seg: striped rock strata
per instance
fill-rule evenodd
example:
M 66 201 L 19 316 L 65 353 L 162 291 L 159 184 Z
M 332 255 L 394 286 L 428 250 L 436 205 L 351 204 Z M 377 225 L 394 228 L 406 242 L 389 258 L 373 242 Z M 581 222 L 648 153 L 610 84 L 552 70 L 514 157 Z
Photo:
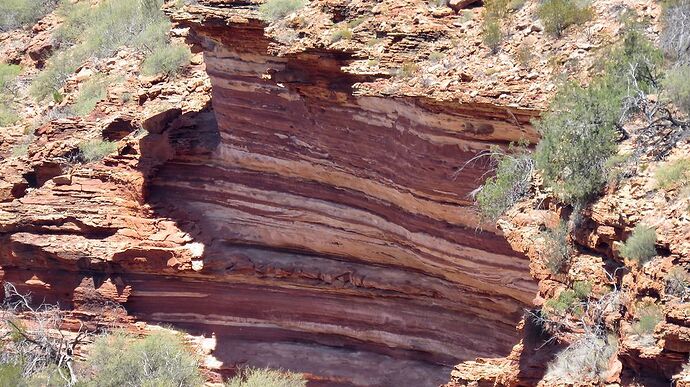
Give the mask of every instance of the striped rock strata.
M 211 105 L 201 112 L 171 109 L 146 120 L 124 116 L 101 128 L 119 142 L 119 154 L 99 163 L 72 167 L 67 175 L 48 161 L 72 153 L 85 123 L 63 119 L 36 130 L 39 141 L 28 149 L 34 168 L 23 173 L 28 182 L 9 184 L 0 207 L 0 257 L 4 279 L 75 307 L 88 307 L 90 299 L 117 301 L 139 320 L 166 323 L 217 338 L 215 356 L 226 370 L 242 364 L 277 367 L 309 373 L 311 379 L 325 385 L 436 385 L 447 380 L 450 368 L 459 361 L 507 355 L 519 336 L 514 327 L 537 290 L 530 278 L 527 258 L 514 252 L 492 225 L 482 225 L 471 205 L 471 194 L 481 182 L 487 166 L 479 162 L 458 168 L 484 149 L 524 138 L 535 140 L 529 121 L 536 112 L 482 104 L 462 104 L 419 97 L 360 96 L 353 87 L 369 76 L 342 72 L 352 59 L 345 53 L 314 49 L 275 57 L 261 22 L 250 18 L 231 18 L 232 10 L 223 15 L 211 13 L 176 20 L 183 27 L 190 27 L 189 39 L 202 54 L 212 87 Z M 139 123 L 149 130 L 145 137 L 132 132 Z

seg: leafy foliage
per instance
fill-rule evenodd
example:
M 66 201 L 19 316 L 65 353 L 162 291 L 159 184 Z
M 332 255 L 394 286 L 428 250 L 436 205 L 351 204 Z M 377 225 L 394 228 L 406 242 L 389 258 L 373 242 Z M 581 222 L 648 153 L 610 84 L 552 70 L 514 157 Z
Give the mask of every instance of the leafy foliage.
M 4 104 L 0 103 L 0 127 L 10 126 L 16 123 L 19 119 L 18 114 L 8 106 Z
M 189 49 L 186 45 L 164 45 L 155 49 L 146 59 L 143 64 L 143 73 L 148 75 L 159 74 L 164 74 L 168 76 L 173 76 L 180 73 L 184 67 L 190 64 L 191 53 Z
M 56 0 L 2 0 L 0 3 L 0 32 L 7 31 L 36 23 L 39 19 L 52 10 L 57 2 Z
M 587 88 L 571 83 L 564 85 L 555 98 L 549 111 L 535 124 L 543 137 L 535 152 L 537 167 L 542 171 L 545 185 L 552 188 L 557 197 L 567 204 L 582 204 L 599 192 L 607 180 L 607 161 L 617 152 L 617 141 L 620 136 L 618 128 L 623 120 L 635 109 L 633 88 L 645 93 L 655 90 L 658 68 L 661 58 L 660 53 L 638 32 L 632 30 L 627 33 L 622 45 L 618 47 L 608 56 L 613 59 L 602 64 L 603 72 Z
M 542 233 L 544 238 L 543 247 L 541 251 L 541 256 L 546 267 L 554 274 L 562 272 L 565 268 L 571 257 L 572 251 L 568 238 L 568 232 L 567 225 L 563 221 L 555 229 L 549 229 Z
M 352 32 L 348 26 L 344 25 L 334 30 L 331 36 L 331 43 L 333 43 L 337 42 L 341 40 L 350 40 L 352 37 Z
M 528 193 L 534 164 L 529 154 L 524 148 L 518 147 L 511 147 L 511 153 L 505 153 L 496 149 L 489 153 L 488 155 L 496 166 L 495 175 L 486 180 L 481 190 L 477 195 L 476 199 L 481 214 L 486 218 L 495 221 L 516 203 Z
M 122 47 L 127 46 L 151 54 L 149 67 L 156 69 L 155 65 L 161 66 L 162 71 L 176 71 L 178 65 L 184 62 L 185 56 L 180 48 L 172 48 L 168 46 L 168 33 L 171 24 L 161 10 L 162 0 L 105 0 L 94 6 L 88 2 L 63 2 L 59 11 L 65 21 L 56 34 L 61 47 L 66 47 L 49 60 L 45 69 L 32 83 L 31 92 L 35 99 L 42 100 L 52 96 L 63 86 L 65 81 L 85 59 L 90 57 L 101 58 L 110 56 Z
M 664 89 L 672 103 L 673 103 L 686 114 L 690 115 L 690 65 L 682 65 L 671 69 L 667 72 L 663 82 Z
M 107 0 L 94 7 L 87 2 L 64 3 L 61 11 L 65 16 L 65 22 L 58 34 L 66 43 L 82 45 L 79 50 L 82 54 L 100 58 L 107 57 L 123 46 L 128 46 L 148 51 L 167 42 L 167 33 L 170 27 L 170 23 L 160 9 L 163 0 Z
M 593 84 L 588 89 L 570 83 L 560 91 L 550 109 L 536 125 L 542 136 L 535 153 L 536 166 L 542 171 L 545 184 L 553 189 L 557 197 L 569 204 L 573 204 L 585 201 L 602 187 L 606 180 L 605 163 L 617 150 L 616 142 L 617 138 L 615 127 L 619 116 L 622 97 L 604 84 Z
M 503 39 L 503 33 L 499 21 L 493 18 L 488 18 L 490 19 L 486 19 L 482 26 L 482 40 L 485 45 L 490 48 L 493 53 L 497 51 Z
M 655 246 L 656 242 L 656 229 L 640 224 L 634 228 L 633 232 L 623 245 L 620 250 L 621 255 L 626 258 L 635 260 L 644 263 L 654 258 L 657 254 Z
M 92 162 L 100 160 L 117 149 L 117 143 L 104 140 L 89 140 L 79 144 L 79 149 L 82 157 L 85 162 Z
M 265 20 L 274 21 L 281 19 L 293 12 L 303 7 L 305 4 L 305 0 L 268 0 L 259 7 L 259 12 Z
M 564 30 L 571 25 L 584 23 L 592 18 L 593 13 L 587 4 L 581 5 L 582 1 L 568 0 L 544 0 L 541 4 L 537 12 L 538 16 L 543 22 L 545 30 L 557 36 L 561 36 Z
M 81 60 L 81 57 L 70 51 L 57 54 L 48 60 L 47 64 L 43 71 L 33 80 L 29 90 L 30 94 L 36 99 L 40 101 L 53 96 L 63 85 L 67 79 L 77 68 Z
M 86 115 L 92 111 L 98 102 L 106 97 L 106 89 L 109 82 L 107 78 L 95 76 L 83 85 L 78 95 L 73 108 L 73 112 L 81 116 Z
M 21 71 L 21 67 L 17 65 L 8 64 L 0 63 L 0 93 L 6 88 L 10 86 Z
M 302 374 L 298 374 L 269 369 L 245 368 L 238 375 L 226 382 L 225 387 L 306 387 L 307 383 Z
M 656 326 L 664 317 L 662 310 L 658 305 L 651 304 L 639 308 L 637 315 L 637 322 L 632 326 L 635 333 L 641 336 L 653 334 Z
M 690 159 L 680 159 L 659 167 L 655 174 L 656 181 L 659 188 L 666 190 L 672 189 L 687 185 L 690 181 Z
M 180 338 L 174 335 L 165 333 L 156 333 L 141 339 L 134 338 L 123 333 L 113 333 L 96 339 L 87 361 L 87 367 L 94 376 L 85 384 L 89 386 L 108 387 L 133 386 L 201 386 L 203 382 L 198 370 L 198 361 L 192 354 L 188 352 Z

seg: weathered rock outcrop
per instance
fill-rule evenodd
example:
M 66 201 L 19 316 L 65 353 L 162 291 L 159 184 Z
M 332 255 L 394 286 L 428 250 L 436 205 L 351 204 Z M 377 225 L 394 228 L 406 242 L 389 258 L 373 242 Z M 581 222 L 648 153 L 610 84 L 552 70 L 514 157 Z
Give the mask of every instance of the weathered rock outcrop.
M 244 16 L 241 4 L 238 9 L 198 7 L 199 13 L 176 17 L 180 27 L 190 28 L 188 39 L 204 54 L 182 79 L 166 83 L 138 76 L 127 78 L 124 87 L 109 90 L 109 95 L 87 119 L 54 119 L 32 131 L 36 139 L 19 158 L 10 156 L 19 136 L 2 140 L 4 178 L 0 208 L 0 262 L 4 279 L 67 307 L 85 308 L 102 299 L 120 303 L 139 320 L 167 323 L 217 338 L 215 356 L 226 370 L 244 364 L 286 368 L 311 374 L 313 379 L 327 384 L 362 385 L 434 385 L 446 381 L 450 367 L 462 360 L 507 354 L 517 339 L 516 324 L 537 288 L 528 275 L 528 259 L 514 252 L 493 226 L 482 225 L 471 205 L 471 196 L 487 169 L 480 163 L 458 172 L 458 167 L 488 147 L 536 136 L 528 123 L 536 111 L 483 103 L 465 103 L 414 96 L 389 97 L 356 91 L 356 83 L 375 80 L 375 76 L 342 71 L 354 61 L 350 53 L 312 48 L 276 57 L 260 20 Z M 78 143 L 94 134 L 118 142 L 118 152 L 99 163 L 75 163 Z M 133 65 L 135 59 L 122 52 L 118 60 L 94 65 L 109 73 Z M 203 76 L 207 71 L 213 91 L 208 105 L 209 80 Z M 119 102 L 123 93 L 131 94 L 124 105 Z

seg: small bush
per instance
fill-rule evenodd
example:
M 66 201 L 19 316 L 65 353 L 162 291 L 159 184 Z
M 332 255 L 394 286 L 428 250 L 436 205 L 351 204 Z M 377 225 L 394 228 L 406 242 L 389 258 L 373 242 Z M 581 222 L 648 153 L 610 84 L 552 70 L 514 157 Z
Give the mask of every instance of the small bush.
M 690 159 L 680 159 L 659 167 L 655 173 L 655 177 L 658 187 L 665 190 L 673 189 L 687 185 L 690 181 Z
M 0 363 L 0 386 L 25 386 L 27 385 L 23 377 L 23 366 L 21 365 L 9 363 Z
M 617 147 L 616 123 L 619 117 L 622 97 L 604 84 L 594 84 L 585 89 L 573 84 L 569 84 L 561 90 L 555 99 L 550 110 L 536 124 L 542 138 L 535 152 L 535 158 L 538 168 L 542 170 L 545 185 L 553 189 L 556 196 L 566 203 L 575 204 L 584 202 L 601 189 L 606 181 L 607 174 L 604 168 L 608 159 L 615 154 Z
M 144 62 L 142 69 L 143 73 L 148 75 L 159 74 L 164 74 L 167 76 L 173 76 L 179 74 L 190 63 L 191 53 L 189 49 L 186 45 L 165 45 L 158 48 L 149 55 Z
M 117 146 L 116 142 L 112 142 L 104 140 L 89 140 L 91 141 L 86 141 L 79 144 L 79 148 L 82 158 L 86 162 L 92 162 L 100 160 L 116 150 Z
M 442 61 L 446 56 L 446 54 L 442 52 L 435 51 L 431 53 L 428 58 L 430 62 L 434 63 L 438 63 Z
M 640 336 L 651 335 L 653 334 L 658 323 L 661 322 L 664 316 L 661 308 L 655 304 L 651 304 L 640 308 L 637 313 L 637 320 L 633 326 L 633 331 Z
M 497 52 L 503 39 L 503 34 L 500 23 L 496 20 L 492 18 L 485 20 L 482 27 L 482 41 L 491 51 L 493 53 Z
M 547 380 L 556 380 L 570 384 L 576 384 L 580 383 L 584 380 L 591 380 L 602 376 L 609 368 L 609 361 L 616 352 L 618 347 L 616 338 L 610 334 L 608 337 L 598 337 L 592 334 L 585 334 L 581 339 L 576 341 L 557 355 L 554 361 L 549 364 L 545 378 Z
M 578 300 L 574 291 L 569 289 L 567 289 L 562 291 L 557 298 L 553 298 L 547 301 L 545 304 L 547 311 L 554 312 L 558 314 L 562 314 L 570 310 L 575 304 L 577 300 Z
M 656 233 L 655 229 L 641 224 L 635 227 L 631 235 L 622 246 L 620 250 L 621 255 L 626 258 L 638 261 L 642 264 L 654 258 L 657 254 L 655 246 L 656 242 Z
M 685 65 L 676 67 L 668 71 L 663 82 L 664 89 L 673 104 L 686 114 L 690 114 L 690 65 Z
M 153 334 L 142 339 L 137 339 L 122 333 L 114 333 L 96 339 L 87 359 L 87 367 L 94 377 L 85 384 L 89 386 L 108 387 L 131 386 L 200 386 L 204 383 L 199 373 L 197 359 L 190 353 L 186 349 L 180 338 L 171 334 L 159 333 Z
M 56 33 L 56 38 L 62 46 L 72 46 L 53 57 L 32 84 L 31 93 L 36 99 L 42 100 L 51 96 L 63 86 L 65 81 L 85 59 L 90 57 L 101 58 L 110 56 L 122 47 L 127 46 L 143 51 L 152 52 L 167 44 L 170 22 L 160 9 L 163 0 L 104 0 L 93 6 L 88 2 L 74 2 L 62 1 L 59 11 L 65 21 Z
M 680 298 L 682 300 L 690 299 L 690 274 L 684 269 L 680 267 L 675 267 L 671 269 L 666 277 L 666 293 Z
M 18 114 L 8 106 L 4 105 L 5 104 L 0 103 L 0 127 L 4 127 L 14 125 L 19 119 Z
M 560 37 L 565 29 L 572 25 L 583 23 L 591 19 L 593 14 L 589 6 L 582 6 L 580 1 L 570 0 L 544 0 L 541 4 L 537 12 L 538 17 L 542 20 L 545 30 L 550 33 Z
M 401 78 L 409 78 L 415 75 L 419 70 L 419 66 L 412 62 L 405 62 L 401 67 L 401 68 L 397 70 L 396 75 L 397 76 Z
M 534 162 L 525 149 L 511 147 L 510 153 L 504 153 L 498 150 L 493 150 L 489 155 L 496 166 L 495 175 L 487 179 L 476 197 L 478 207 L 483 217 L 489 220 L 495 221 L 527 194 L 530 186 Z
M 264 19 L 270 21 L 275 21 L 283 18 L 293 12 L 303 7 L 305 4 L 305 0 L 268 0 L 259 7 L 259 12 Z
M 97 103 L 106 97 L 106 89 L 109 82 L 107 78 L 95 76 L 91 79 L 82 85 L 73 107 L 73 112 L 80 116 L 88 115 L 95 107 Z
M 10 87 L 10 86 L 14 81 L 21 71 L 21 67 L 17 65 L 8 64 L 0 63 L 0 91 Z
M 250 368 L 245 368 L 238 375 L 226 382 L 225 387 L 306 387 L 307 382 L 302 374 L 291 373 L 278 370 Z
M 660 44 L 665 53 L 671 58 L 681 63 L 690 64 L 690 0 L 670 0 L 665 2 L 666 6 L 663 13 L 663 22 L 664 26 L 660 38 Z
M 507 15 L 511 1 L 512 0 L 484 0 L 485 14 L 485 19 L 493 18 L 498 19 L 505 17 Z
M 588 281 L 575 281 L 573 284 L 573 289 L 576 298 L 583 300 L 587 299 L 591 295 L 592 289 L 592 283 Z
M 53 96 L 62 87 L 69 76 L 75 72 L 81 60 L 71 52 L 63 52 L 52 57 L 47 63 L 45 68 L 33 81 L 30 87 L 29 92 L 36 100 L 41 101 Z
M 541 251 L 541 255 L 546 267 L 554 274 L 562 272 L 566 267 L 570 260 L 572 250 L 568 238 L 568 231 L 567 226 L 563 221 L 554 229 L 549 229 L 542 234 L 544 238 L 543 247 Z
M 341 27 L 332 32 L 331 39 L 331 43 L 333 43 L 337 42 L 341 40 L 350 40 L 352 37 L 352 31 L 346 26 L 341 26 Z
M 162 0 L 106 0 L 93 7 L 89 4 L 78 3 L 72 4 L 67 3 L 61 11 L 65 16 L 65 22 L 59 34 L 61 38 L 71 43 L 79 43 L 82 59 L 87 56 L 92 56 L 100 58 L 112 55 L 115 51 L 124 46 L 128 46 L 148 51 L 153 51 L 155 47 L 163 45 L 167 40 L 167 33 L 170 28 L 170 23 L 161 10 Z
M 531 68 L 531 63 L 534 57 L 534 47 L 530 44 L 525 42 L 520 45 L 516 53 L 516 58 L 519 64 L 524 68 Z
M 17 28 L 34 24 L 41 18 L 53 9 L 57 2 L 56 0 L 2 0 L 0 3 L 0 32 L 8 31 Z

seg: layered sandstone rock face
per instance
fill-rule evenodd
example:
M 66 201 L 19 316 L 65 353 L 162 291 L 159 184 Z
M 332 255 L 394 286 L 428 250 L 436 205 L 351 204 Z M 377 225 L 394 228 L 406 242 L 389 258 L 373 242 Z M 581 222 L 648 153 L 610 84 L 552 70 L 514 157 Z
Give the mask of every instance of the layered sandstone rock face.
M 201 53 L 180 79 L 145 78 L 137 74 L 138 55 L 123 51 L 113 60 L 87 64 L 67 83 L 65 105 L 88 73 L 127 74 L 122 86 L 108 88 L 108 96 L 89 117 L 51 119 L 30 131 L 34 139 L 18 157 L 17 148 L 24 140 L 19 126 L 3 136 L 3 176 L 0 209 L 0 261 L 3 279 L 66 307 L 98 314 L 103 300 L 121 304 L 135 319 L 172 325 L 215 338 L 214 366 L 228 371 L 240 365 L 279 367 L 309 374 L 312 380 L 329 385 L 436 385 L 447 380 L 451 365 L 480 356 L 505 356 L 519 337 L 514 327 L 536 291 L 525 256 L 514 252 L 493 226 L 482 224 L 472 207 L 471 193 L 481 182 L 488 167 L 485 163 L 464 164 L 483 149 L 537 136 L 529 124 L 536 111 L 484 102 L 467 103 L 416 96 L 386 96 L 356 91 L 357 82 L 376 82 L 376 76 L 343 71 L 354 59 L 344 51 L 307 49 L 278 56 L 264 30 L 266 24 L 231 1 L 224 7 L 197 7 L 198 12 L 176 14 L 178 29 Z M 78 145 L 83 139 L 101 137 L 117 142 L 117 153 L 93 163 L 78 162 Z M 30 62 L 19 49 L 14 60 Z M 27 111 L 41 112 L 27 101 Z

